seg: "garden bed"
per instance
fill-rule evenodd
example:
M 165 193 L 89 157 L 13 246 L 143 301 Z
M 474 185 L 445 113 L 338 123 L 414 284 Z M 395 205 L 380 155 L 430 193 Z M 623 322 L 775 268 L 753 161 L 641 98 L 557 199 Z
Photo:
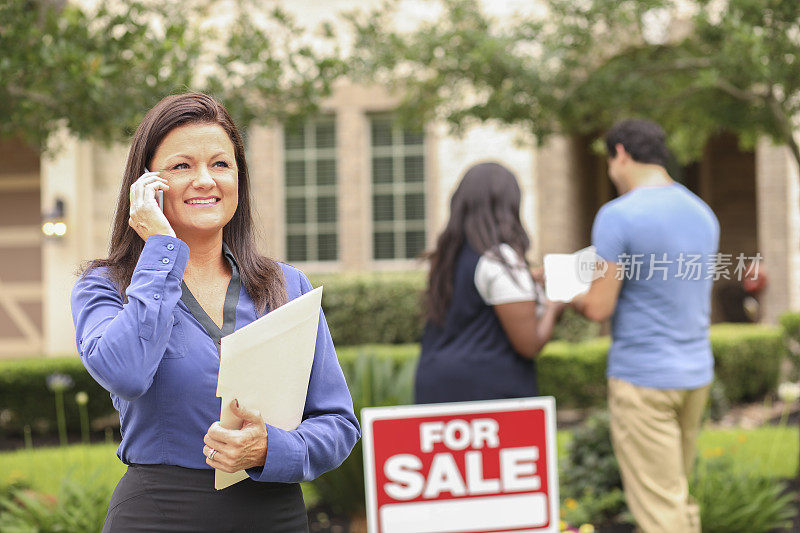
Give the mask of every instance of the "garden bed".
M 109 496 L 125 467 L 115 456 L 116 444 L 112 444 L 72 445 L 65 447 L 48 447 L 0 453 L 0 488 L 14 482 L 23 483 L 38 492 L 53 495 L 58 493 L 60 480 L 69 475 L 79 483 L 99 483 L 105 486 Z M 734 460 L 758 470 L 759 475 L 784 479 L 790 484 L 788 490 L 799 490 L 797 475 L 798 440 L 796 427 L 778 426 L 766 426 L 761 428 L 748 430 L 732 428 L 706 428 L 701 434 L 698 445 L 701 458 L 712 458 L 722 455 L 730 455 Z M 363 517 L 339 516 L 321 501 L 312 483 L 303 485 L 308 507 L 310 532 L 361 533 L 366 531 Z M 596 533 L 628 533 L 633 530 L 627 523 L 598 527 Z M 562 429 L 558 434 L 559 457 L 563 457 L 572 433 Z M 794 528 L 785 531 L 800 531 L 800 521 L 795 517 Z

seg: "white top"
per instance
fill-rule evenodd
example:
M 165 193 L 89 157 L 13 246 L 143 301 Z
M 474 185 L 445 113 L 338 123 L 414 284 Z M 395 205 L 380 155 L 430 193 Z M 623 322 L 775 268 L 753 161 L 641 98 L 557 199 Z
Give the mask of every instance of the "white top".
M 518 255 L 510 245 L 504 243 L 499 246 L 499 251 L 510 266 L 510 269 L 505 266 L 493 252 L 487 252 L 482 255 L 477 264 L 474 279 L 477 290 L 487 305 L 495 305 L 507 303 L 527 301 L 536 301 L 539 289 L 533 279 L 523 258 Z

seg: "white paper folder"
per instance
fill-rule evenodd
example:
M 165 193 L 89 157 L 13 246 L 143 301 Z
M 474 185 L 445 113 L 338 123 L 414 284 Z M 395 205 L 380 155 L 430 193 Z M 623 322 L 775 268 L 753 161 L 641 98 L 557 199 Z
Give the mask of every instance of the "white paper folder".
M 597 271 L 599 258 L 596 254 L 594 245 L 570 254 L 545 254 L 544 260 L 546 299 L 556 302 L 569 302 L 577 296 L 588 291 L 594 278 L 600 273 Z
M 221 339 L 221 360 L 218 381 L 217 396 L 222 398 L 220 425 L 230 429 L 239 429 L 242 421 L 230 410 L 230 402 L 237 398 L 240 405 L 252 410 L 258 410 L 267 423 L 284 430 L 293 430 L 300 424 L 304 408 L 312 363 L 314 357 L 322 293 L 322 286 L 293 300 L 246 326 Z M 216 470 L 215 475 L 215 489 L 222 489 L 249 477 L 244 470 L 231 474 Z

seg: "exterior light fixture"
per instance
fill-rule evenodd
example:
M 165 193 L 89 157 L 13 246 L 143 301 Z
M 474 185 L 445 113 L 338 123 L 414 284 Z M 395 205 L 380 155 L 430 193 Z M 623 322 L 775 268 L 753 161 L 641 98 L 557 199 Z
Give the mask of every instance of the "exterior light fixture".
M 59 238 L 64 236 L 67 232 L 67 225 L 65 221 L 65 208 L 64 201 L 58 197 L 55 201 L 53 209 L 48 212 L 43 213 L 42 218 L 42 232 L 46 238 Z

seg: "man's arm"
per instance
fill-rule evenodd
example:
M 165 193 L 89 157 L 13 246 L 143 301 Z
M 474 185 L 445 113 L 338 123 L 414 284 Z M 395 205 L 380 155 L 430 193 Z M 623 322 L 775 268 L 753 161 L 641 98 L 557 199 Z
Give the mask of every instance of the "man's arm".
M 570 302 L 574 309 L 592 321 L 601 322 L 609 318 L 614 312 L 623 280 L 622 267 L 616 262 L 607 262 L 608 267 L 605 273 L 593 281 L 588 292 L 577 296 Z

